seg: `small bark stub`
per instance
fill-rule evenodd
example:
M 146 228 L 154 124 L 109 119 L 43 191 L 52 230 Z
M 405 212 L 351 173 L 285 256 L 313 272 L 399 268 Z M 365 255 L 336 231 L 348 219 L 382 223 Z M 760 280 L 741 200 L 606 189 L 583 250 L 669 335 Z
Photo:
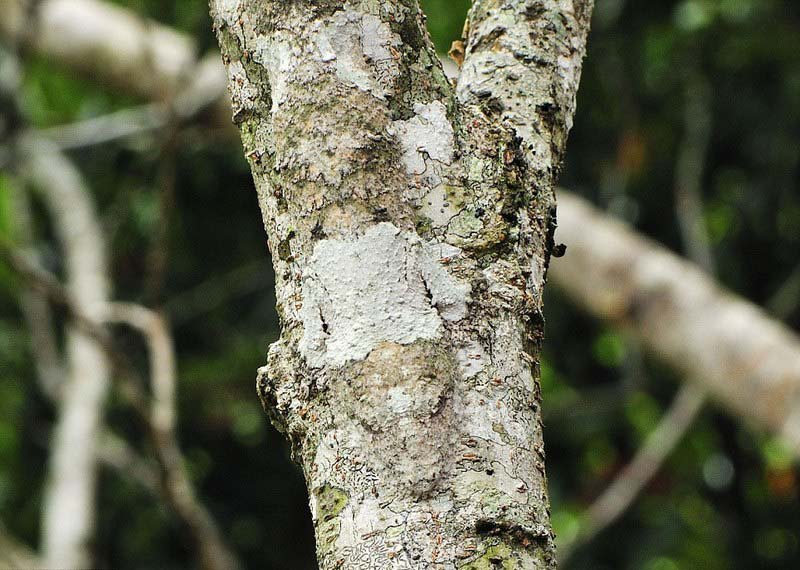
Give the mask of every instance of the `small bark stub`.
M 477 1 L 472 8 L 461 79 L 457 88 L 445 76 L 416 0 L 263 2 L 259 0 L 213 0 L 212 10 L 231 89 L 234 122 L 238 125 L 255 180 L 273 258 L 282 331 L 258 377 L 258 391 L 275 424 L 287 435 L 307 482 L 321 568 L 555 568 L 544 463 L 537 364 L 543 332 L 542 295 L 554 228 L 553 185 L 572 115 L 588 25 L 590 1 Z

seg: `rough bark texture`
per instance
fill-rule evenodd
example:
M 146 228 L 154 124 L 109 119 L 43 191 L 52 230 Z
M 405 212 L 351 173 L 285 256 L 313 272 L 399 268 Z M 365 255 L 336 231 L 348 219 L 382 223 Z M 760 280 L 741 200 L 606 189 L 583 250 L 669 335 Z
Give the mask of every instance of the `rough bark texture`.
M 465 76 L 457 94 L 441 69 L 416 0 L 374 2 L 217 0 L 211 6 L 231 85 L 233 112 L 254 175 L 275 266 L 282 333 L 258 377 L 258 392 L 276 424 L 287 435 L 307 480 L 321 568 L 552 568 L 555 564 L 545 477 L 537 367 L 543 325 L 541 295 L 554 228 L 552 186 L 569 125 L 588 25 L 589 2 L 479 1 L 473 6 Z
M 654 243 L 637 235 L 623 224 L 610 220 L 586 202 L 566 192 L 560 192 L 560 222 L 558 238 L 567 244 L 569 261 L 554 263 L 550 274 L 573 301 L 594 315 L 617 322 L 634 330 L 646 348 L 688 378 L 701 384 L 716 399 L 736 413 L 782 436 L 800 457 L 800 341 L 795 332 L 768 317 L 761 309 L 721 288 L 702 270 Z

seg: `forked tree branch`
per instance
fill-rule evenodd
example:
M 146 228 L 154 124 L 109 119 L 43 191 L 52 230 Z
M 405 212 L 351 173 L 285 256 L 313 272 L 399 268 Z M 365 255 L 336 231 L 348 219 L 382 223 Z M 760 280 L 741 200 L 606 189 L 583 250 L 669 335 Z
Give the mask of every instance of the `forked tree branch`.
M 488 98 L 465 89 L 457 94 L 442 70 L 417 0 L 282 3 L 253 0 L 214 0 L 211 11 L 229 78 L 234 121 L 239 127 L 254 177 L 271 248 L 282 332 L 258 378 L 259 393 L 275 424 L 288 436 L 308 483 L 320 568 L 331 569 L 365 564 L 377 568 L 482 566 L 486 564 L 549 568 L 555 564 L 543 462 L 537 362 L 542 335 L 541 296 L 553 229 L 552 188 L 574 108 L 560 90 L 562 81 L 577 89 L 589 18 L 577 21 L 570 2 L 546 2 L 547 14 L 528 14 L 524 2 L 505 2 L 502 10 L 516 25 L 510 48 L 531 57 L 546 52 L 550 60 L 539 70 L 526 61 L 524 83 L 555 110 L 543 139 L 550 152 L 536 153 L 532 126 L 515 124 L 502 108 L 502 94 Z M 489 61 L 478 44 L 468 46 L 464 66 L 474 65 L 477 83 Z M 496 15 L 489 2 L 478 2 L 470 17 L 477 29 Z M 557 59 L 566 53 L 574 63 L 556 75 Z M 568 20 L 562 32 L 542 22 Z M 430 446 L 434 439 L 451 442 L 445 449 Z

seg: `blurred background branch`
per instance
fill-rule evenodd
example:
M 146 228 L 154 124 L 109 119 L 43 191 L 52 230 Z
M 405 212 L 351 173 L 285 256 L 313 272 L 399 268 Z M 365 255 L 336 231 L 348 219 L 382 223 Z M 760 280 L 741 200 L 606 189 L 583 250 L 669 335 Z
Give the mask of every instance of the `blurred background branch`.
M 33 351 L 43 359 L 37 371 L 46 395 L 55 403 L 60 417 L 55 429 L 43 510 L 43 564 L 50 567 L 82 568 L 91 566 L 96 511 L 97 457 L 121 466 L 134 460 L 135 454 L 114 437 L 101 433 L 109 383 L 108 351 L 123 373 L 125 391 L 140 409 L 147 397 L 141 392 L 127 359 L 116 350 L 100 323 L 108 320 L 126 323 L 147 337 L 151 357 L 153 405 L 150 416 L 143 413 L 162 471 L 163 496 L 191 531 L 201 568 L 227 570 L 240 566 L 225 544 L 210 514 L 196 499 L 175 435 L 175 365 L 171 337 L 162 318 L 152 311 L 130 304 L 109 304 L 109 279 L 105 252 L 107 248 L 88 190 L 79 172 L 54 145 L 32 134 L 15 136 L 23 120 L 18 108 L 14 73 L 6 72 L 3 92 L 16 129 L 7 132 L 16 140 L 11 154 L 18 177 L 40 193 L 51 217 L 64 254 L 68 285 L 63 289 L 54 278 L 3 242 L 3 256 L 10 265 L 36 284 L 21 297 L 22 308 L 32 329 Z M 79 326 L 67 323 L 66 358 L 68 373 L 63 383 L 55 378 L 62 372 L 45 295 L 67 308 Z M 26 246 L 34 240 L 27 197 L 15 184 L 12 189 L 18 232 Z M 134 471 L 142 481 L 151 478 L 143 465 Z M 164 193 L 168 196 L 172 182 L 167 174 Z M 164 268 L 154 261 L 156 274 Z
M 659 471 L 692 426 L 706 404 L 707 392 L 697 380 L 690 378 L 679 390 L 663 418 L 631 460 L 607 488 L 589 507 L 583 516 L 580 530 L 575 541 L 560 548 L 560 556 L 563 563 L 567 563 L 573 550 L 588 544 L 623 515 Z M 687 257 L 710 275 L 715 274 L 715 265 L 703 214 L 701 190 L 704 170 L 711 133 L 712 116 L 709 88 L 704 78 L 694 71 L 686 81 L 684 123 L 685 132 L 678 157 L 675 178 L 675 208 L 683 244 Z
M 0 564 L 4 568 L 37 568 L 41 567 L 41 561 L 34 552 L 12 537 L 8 535 L 4 527 L 0 523 Z

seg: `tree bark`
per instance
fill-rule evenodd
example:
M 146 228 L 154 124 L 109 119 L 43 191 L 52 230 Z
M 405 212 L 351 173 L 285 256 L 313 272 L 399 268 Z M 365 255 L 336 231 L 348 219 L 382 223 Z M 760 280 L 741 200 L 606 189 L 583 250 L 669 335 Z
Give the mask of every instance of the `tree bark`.
M 234 115 L 255 180 L 275 267 L 282 332 L 258 378 L 258 391 L 275 424 L 287 435 L 307 482 L 321 568 L 554 568 L 555 560 L 544 469 L 538 367 L 543 324 L 541 295 L 554 231 L 553 184 L 571 120 L 588 25 L 590 2 L 477 1 L 471 10 L 464 78 L 456 92 L 442 71 L 416 0 L 372 2 L 217 0 L 211 7 L 229 78 Z

